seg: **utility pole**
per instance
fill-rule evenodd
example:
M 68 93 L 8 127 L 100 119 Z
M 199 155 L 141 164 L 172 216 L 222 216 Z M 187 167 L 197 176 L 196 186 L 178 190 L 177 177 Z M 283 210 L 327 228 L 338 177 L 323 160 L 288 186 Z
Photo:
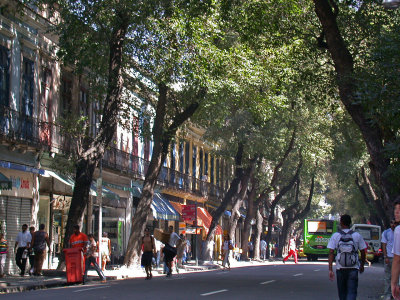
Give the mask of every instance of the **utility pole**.
M 97 202 L 99 206 L 98 228 L 98 242 L 99 248 L 98 246 L 99 252 L 99 263 L 101 266 L 101 248 L 102 228 L 102 158 L 99 163 L 99 176 L 97 180 Z

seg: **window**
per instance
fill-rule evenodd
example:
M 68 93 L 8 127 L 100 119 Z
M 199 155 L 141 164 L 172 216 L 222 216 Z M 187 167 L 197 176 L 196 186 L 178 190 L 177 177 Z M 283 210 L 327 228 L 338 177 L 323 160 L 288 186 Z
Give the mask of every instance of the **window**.
M 214 158 L 212 155 L 210 158 L 210 181 L 213 185 L 214 181 Z
M 203 151 L 204 150 L 200 149 L 199 156 L 199 178 L 202 178 L 203 172 Z
M 134 156 L 138 156 L 138 146 L 139 128 L 139 120 L 138 118 L 134 116 L 133 118 L 132 129 L 132 153 Z
M 220 182 L 220 168 L 219 163 L 220 163 L 219 159 L 216 159 L 216 185 L 219 186 Z
M 95 102 L 97 103 L 93 103 L 92 108 L 91 128 L 91 133 L 92 137 L 95 137 L 100 127 L 100 117 L 99 113 L 100 109 L 99 107 L 99 103 Z
M 34 62 L 24 56 L 23 60 L 22 77 L 22 88 L 21 109 L 22 119 L 20 120 L 21 124 L 21 138 L 29 140 L 33 137 L 33 118 L 32 120 L 33 112 L 33 108 L 34 86 Z
M 0 46 L 0 106 L 9 106 L 9 90 L 10 70 L 10 51 L 6 48 L 2 46 Z
M 188 174 L 189 174 L 189 168 L 190 164 L 189 161 L 190 163 L 189 156 L 190 144 L 191 143 L 187 142 L 185 144 L 185 173 Z
M 40 106 L 39 110 L 40 130 L 40 141 L 45 144 L 49 146 L 51 145 L 51 124 L 50 126 L 51 118 L 51 100 L 50 95 L 51 95 L 50 91 L 51 81 L 52 75 L 50 69 L 43 67 L 41 75 L 41 85 Z
M 67 114 L 71 113 L 72 97 L 72 81 L 69 80 L 65 78 L 63 78 L 61 84 L 61 113 L 64 118 Z
M 308 234 L 332 234 L 333 232 L 333 221 L 308 221 L 307 224 L 308 230 Z
M 81 87 L 79 94 L 79 105 L 80 115 L 83 116 L 88 117 L 88 93 L 86 89 L 82 88 Z
M 182 141 L 180 141 L 179 146 L 179 172 L 182 173 L 183 173 L 184 167 L 184 142 Z
M 144 160 L 150 161 L 150 139 L 148 135 L 146 133 L 144 140 Z M 149 132 L 150 132 L 149 127 L 149 122 L 146 120 L 144 120 L 143 126 L 146 131 Z
M 192 163 L 192 175 L 195 179 L 196 175 L 196 171 L 197 171 L 196 167 L 197 151 L 197 147 L 195 146 L 193 146 Z
M 33 61 L 29 59 L 24 57 L 23 59 L 23 63 L 22 94 L 22 107 L 21 112 L 22 110 L 23 115 L 27 116 L 32 117 L 33 113 L 33 108 L 34 86 L 34 63 Z
M 204 154 L 204 175 L 208 175 L 208 154 L 206 151 Z

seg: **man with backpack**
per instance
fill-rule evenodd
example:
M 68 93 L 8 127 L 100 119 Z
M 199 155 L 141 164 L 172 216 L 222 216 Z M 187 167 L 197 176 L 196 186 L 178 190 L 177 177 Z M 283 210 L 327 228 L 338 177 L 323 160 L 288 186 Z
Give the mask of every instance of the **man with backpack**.
M 366 255 L 364 250 L 366 246 L 365 242 L 360 234 L 351 230 L 350 231 L 351 219 L 350 215 L 342 215 L 340 219 L 341 230 L 333 234 L 327 246 L 330 250 L 329 255 L 329 278 L 333 281 L 335 276 L 332 267 L 335 250 L 336 252 L 336 272 L 338 292 L 340 300 L 356 300 L 357 296 L 358 280 L 358 272 L 363 273 Z M 361 254 L 361 261 L 359 261 L 358 256 L 359 249 Z

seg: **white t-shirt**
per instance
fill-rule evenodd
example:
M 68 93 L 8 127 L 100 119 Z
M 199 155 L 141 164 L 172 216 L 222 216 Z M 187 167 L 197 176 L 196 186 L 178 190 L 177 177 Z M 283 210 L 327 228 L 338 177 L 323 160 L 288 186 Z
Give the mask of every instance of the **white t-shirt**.
M 381 243 L 385 243 L 386 245 L 387 256 L 391 258 L 393 258 L 393 254 L 392 252 L 393 248 L 394 234 L 393 230 L 390 228 L 386 230 L 385 230 L 382 235 Z
M 16 242 L 18 242 L 18 247 L 27 247 L 27 244 L 31 242 L 32 238 L 32 237 L 29 231 L 24 231 L 26 232 L 19 232 L 17 236 Z
M 395 228 L 394 235 L 393 248 L 392 253 L 395 255 L 400 255 L 400 226 L 398 226 Z
M 366 248 L 366 244 L 364 240 L 361 235 L 357 232 L 352 232 L 352 237 L 354 244 L 356 250 L 363 250 Z M 337 249 L 342 235 L 338 232 L 337 232 L 332 235 L 332 236 L 329 241 L 327 248 L 335 250 L 336 249 Z M 342 268 L 347 268 L 341 266 L 338 261 L 339 260 L 339 256 L 337 253 L 336 258 L 336 269 L 338 270 Z M 342 231 L 346 233 L 351 230 L 349 229 L 343 229 Z M 359 269 L 359 262 L 355 268 Z
M 223 245 L 222 249 L 226 251 L 229 250 L 229 245 L 232 245 L 232 240 L 225 240 L 223 244 Z
M 174 232 L 172 232 L 170 236 L 169 243 L 170 246 L 175 247 L 176 247 L 176 244 L 177 242 L 180 238 L 178 234 Z
M 260 248 L 261 250 L 265 250 L 265 249 L 267 245 L 266 241 L 265 240 L 261 240 L 260 243 Z
M 291 238 L 293 239 L 290 239 L 289 244 L 289 250 L 295 251 L 296 249 L 296 243 L 295 239 Z

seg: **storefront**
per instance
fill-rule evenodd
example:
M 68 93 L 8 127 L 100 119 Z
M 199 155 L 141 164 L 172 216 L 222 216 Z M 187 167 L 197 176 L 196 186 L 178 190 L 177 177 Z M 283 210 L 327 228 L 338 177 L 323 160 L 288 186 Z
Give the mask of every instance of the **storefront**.
M 0 231 L 4 233 L 9 245 L 9 255 L 6 262 L 6 268 L 5 272 L 9 274 L 13 274 L 17 272 L 17 267 L 15 263 L 14 246 L 17 235 L 23 224 L 31 225 L 32 209 L 32 203 L 34 195 L 34 182 L 36 174 L 34 173 L 22 171 L 24 166 L 9 164 L 10 167 L 17 167 L 21 169 L 19 170 L 4 168 L 0 168 L 1 178 L 0 187 Z M 28 166 L 27 170 L 30 170 Z

